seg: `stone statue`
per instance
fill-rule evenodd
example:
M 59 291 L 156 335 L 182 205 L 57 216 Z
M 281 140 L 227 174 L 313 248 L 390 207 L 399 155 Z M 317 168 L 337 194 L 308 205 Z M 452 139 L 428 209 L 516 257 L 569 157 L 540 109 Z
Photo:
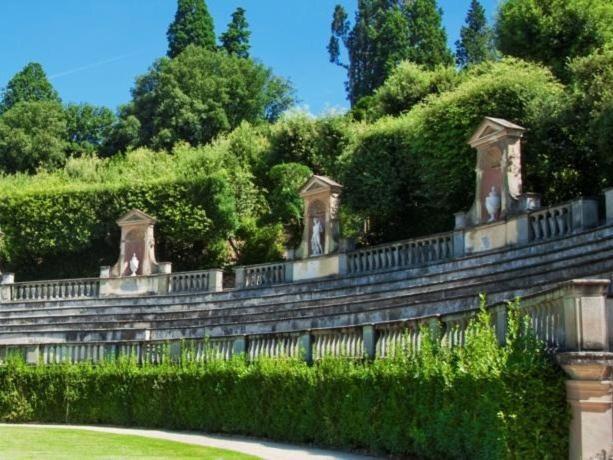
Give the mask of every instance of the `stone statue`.
M 496 220 L 501 207 L 501 198 L 497 191 L 495 186 L 492 186 L 491 190 L 488 196 L 486 197 L 485 202 L 486 210 L 490 216 L 488 222 L 492 222 Z
M 321 238 L 323 231 L 322 225 L 320 219 L 317 217 L 313 218 L 313 223 L 311 241 L 311 255 L 322 255 L 324 251 L 323 250 L 321 242 Z
M 129 267 L 131 272 L 131 276 L 135 276 L 140 264 L 139 260 L 134 252 L 133 255 L 131 259 L 130 258 Z

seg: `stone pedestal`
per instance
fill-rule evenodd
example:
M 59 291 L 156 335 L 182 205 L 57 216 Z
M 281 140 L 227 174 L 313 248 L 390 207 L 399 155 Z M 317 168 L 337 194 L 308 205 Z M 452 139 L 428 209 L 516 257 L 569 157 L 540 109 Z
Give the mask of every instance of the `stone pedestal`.
M 613 363 L 613 353 L 580 352 L 558 354 L 558 361 L 570 378 L 567 382 L 567 399 L 571 408 L 572 420 L 570 428 L 569 449 L 569 460 L 607 460 L 613 456 L 613 429 L 612 390 L 611 371 Z

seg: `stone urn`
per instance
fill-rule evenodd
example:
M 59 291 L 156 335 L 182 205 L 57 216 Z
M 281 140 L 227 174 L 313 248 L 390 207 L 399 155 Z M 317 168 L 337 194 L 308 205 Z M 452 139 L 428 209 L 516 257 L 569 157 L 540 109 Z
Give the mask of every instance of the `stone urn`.
M 139 260 L 134 252 L 133 255 L 130 260 L 129 263 L 129 267 L 131 272 L 131 276 L 135 276 L 140 264 Z
M 489 194 L 485 200 L 485 206 L 487 211 L 490 216 L 488 222 L 492 222 L 496 220 L 501 207 L 501 198 L 497 191 L 493 185 Z

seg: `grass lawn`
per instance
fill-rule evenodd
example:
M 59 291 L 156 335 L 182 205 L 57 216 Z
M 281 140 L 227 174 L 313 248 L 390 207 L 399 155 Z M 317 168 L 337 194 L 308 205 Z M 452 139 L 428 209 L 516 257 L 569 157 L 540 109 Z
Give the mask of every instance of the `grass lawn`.
M 180 459 L 199 459 L 244 460 L 258 458 L 240 453 L 213 448 L 202 447 L 175 442 L 135 436 L 113 434 L 80 430 L 9 427 L 0 427 L 0 459 L 43 459 L 47 460 L 68 459 Z

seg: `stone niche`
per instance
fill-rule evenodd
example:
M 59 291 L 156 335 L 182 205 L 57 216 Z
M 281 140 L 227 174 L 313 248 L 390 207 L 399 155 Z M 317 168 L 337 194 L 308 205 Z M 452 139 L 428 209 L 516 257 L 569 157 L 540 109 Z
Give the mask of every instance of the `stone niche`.
M 154 230 L 156 219 L 139 210 L 133 209 L 116 221 L 121 229 L 120 254 L 117 263 L 112 267 L 101 267 L 101 278 L 115 278 L 141 276 L 146 276 L 163 273 L 171 273 L 171 263 L 160 263 L 156 262 Z
M 336 253 L 339 249 L 340 231 L 339 216 L 340 198 L 343 186 L 328 177 L 313 175 L 300 190 L 300 195 L 304 201 L 304 230 L 300 247 L 299 253 L 302 258 L 315 257 Z
M 469 141 L 470 145 L 477 150 L 476 180 L 475 201 L 466 218 L 466 224 L 473 226 L 497 221 L 515 213 L 540 206 L 539 197 L 531 194 L 522 195 L 521 139 L 526 129 L 503 119 L 486 117 Z

